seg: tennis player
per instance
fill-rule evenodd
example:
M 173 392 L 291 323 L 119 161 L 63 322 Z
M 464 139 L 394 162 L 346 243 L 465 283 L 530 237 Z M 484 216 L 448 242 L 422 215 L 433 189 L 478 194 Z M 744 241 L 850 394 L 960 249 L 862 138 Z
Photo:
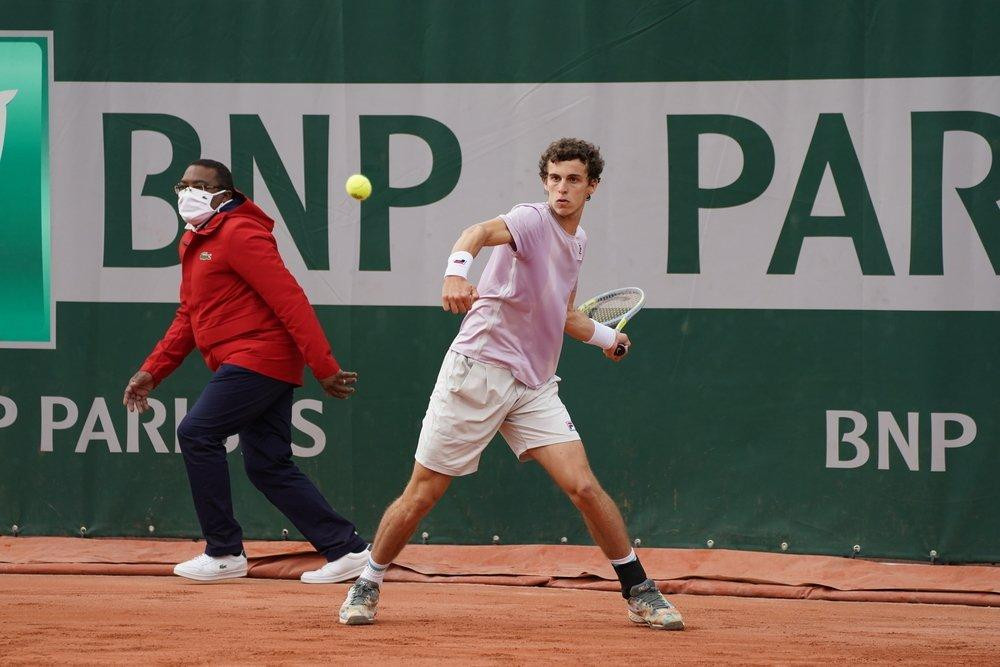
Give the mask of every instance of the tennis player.
M 566 138 L 553 142 L 540 157 L 539 168 L 547 202 L 517 205 L 508 213 L 463 230 L 447 263 L 442 293 L 443 309 L 467 314 L 443 362 L 422 424 L 411 481 L 383 515 L 366 567 L 348 593 L 339 613 L 339 622 L 350 625 L 374 623 L 383 576 L 422 520 L 444 493 L 454 477 L 475 473 L 483 450 L 499 430 L 519 461 L 536 460 L 581 512 L 591 535 L 610 561 L 619 578 L 630 620 L 659 629 L 682 630 L 682 616 L 659 592 L 632 550 L 621 514 L 593 474 L 578 433 L 558 394 L 557 366 L 564 332 L 577 340 L 597 346 L 613 362 L 618 344 L 629 346 L 628 336 L 588 318 L 574 308 L 578 276 L 588 240 L 580 223 L 585 204 L 598 187 L 604 163 L 597 147 L 583 140 Z M 476 256 L 483 247 L 494 247 L 477 289 L 466 277 Z

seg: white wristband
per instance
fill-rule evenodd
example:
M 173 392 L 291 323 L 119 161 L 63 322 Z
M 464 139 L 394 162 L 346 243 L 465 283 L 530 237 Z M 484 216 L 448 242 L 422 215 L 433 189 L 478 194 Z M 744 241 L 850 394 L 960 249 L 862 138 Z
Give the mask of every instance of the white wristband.
M 444 276 L 456 275 L 467 278 L 473 259 L 473 255 L 466 251 L 458 251 L 453 253 L 449 256 Z
M 617 332 L 613 329 L 596 321 L 591 319 L 595 327 L 594 332 L 590 339 L 585 342 L 596 346 L 606 350 L 612 348 L 617 343 Z

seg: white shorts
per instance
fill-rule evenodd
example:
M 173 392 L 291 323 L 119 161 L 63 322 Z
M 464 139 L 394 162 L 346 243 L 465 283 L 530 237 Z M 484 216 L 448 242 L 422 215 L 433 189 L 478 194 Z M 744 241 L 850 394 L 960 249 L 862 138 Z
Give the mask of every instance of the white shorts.
M 501 433 L 518 460 L 523 461 L 528 450 L 547 445 L 576 441 L 580 439 L 565 407 L 558 396 L 558 377 L 554 377 L 538 389 L 532 389 L 515 379 L 508 369 L 482 363 L 450 350 L 444 358 L 423 422 L 415 457 L 416 461 L 428 469 L 451 476 L 469 475 L 477 470 L 481 454 L 497 432 Z

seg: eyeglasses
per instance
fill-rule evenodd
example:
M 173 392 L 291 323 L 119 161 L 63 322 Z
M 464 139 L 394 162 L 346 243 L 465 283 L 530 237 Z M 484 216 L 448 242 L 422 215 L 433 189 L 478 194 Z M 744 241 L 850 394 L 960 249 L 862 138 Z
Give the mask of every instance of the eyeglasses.
M 173 186 L 173 189 L 176 194 L 179 194 L 190 187 L 196 189 L 203 190 L 207 192 L 217 192 L 225 189 L 220 186 L 212 185 L 200 181 L 196 181 L 189 184 L 178 183 Z

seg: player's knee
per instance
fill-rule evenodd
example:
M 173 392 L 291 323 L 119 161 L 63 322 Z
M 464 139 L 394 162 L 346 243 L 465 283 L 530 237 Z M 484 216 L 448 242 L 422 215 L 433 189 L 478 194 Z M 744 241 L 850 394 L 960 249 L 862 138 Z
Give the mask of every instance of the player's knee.
M 577 507 L 590 505 L 598 499 L 603 491 L 596 479 L 591 476 L 582 476 L 572 482 L 566 490 L 571 500 Z
M 437 502 L 437 498 L 430 494 L 414 494 L 406 499 L 407 509 L 411 513 L 421 517 L 427 514 Z
M 408 512 L 421 517 L 425 515 L 433 508 L 440 498 L 442 494 L 437 492 L 437 490 L 425 485 L 421 485 L 408 490 L 402 499 Z

